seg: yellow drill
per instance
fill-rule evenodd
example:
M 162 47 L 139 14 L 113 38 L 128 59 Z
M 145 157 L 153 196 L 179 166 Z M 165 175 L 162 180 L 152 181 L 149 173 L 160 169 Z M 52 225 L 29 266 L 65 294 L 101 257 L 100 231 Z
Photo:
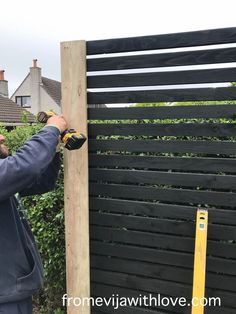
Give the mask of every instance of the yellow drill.
M 69 150 L 74 150 L 78 149 L 83 145 L 86 140 L 86 138 L 83 134 L 78 132 L 73 129 L 66 129 L 61 135 L 61 140 L 64 144 L 66 149 L 67 148 Z M 41 123 L 46 123 L 48 119 L 54 115 L 56 114 L 53 111 L 45 112 L 42 111 L 38 113 L 37 117 L 37 121 Z

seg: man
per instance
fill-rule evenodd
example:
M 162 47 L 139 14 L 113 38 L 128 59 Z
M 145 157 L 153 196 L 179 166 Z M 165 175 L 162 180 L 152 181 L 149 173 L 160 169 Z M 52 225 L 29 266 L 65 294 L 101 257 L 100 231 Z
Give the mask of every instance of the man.
M 32 294 L 42 286 L 43 278 L 42 264 L 37 249 L 31 230 L 25 218 L 19 210 L 20 206 L 15 195 L 17 192 L 21 196 L 44 193 L 53 189 L 57 178 L 61 163 L 60 154 L 56 152 L 60 134 L 67 128 L 67 124 L 63 116 L 53 116 L 48 120 L 47 125 L 43 128 L 20 148 L 15 155 L 9 157 L 9 152 L 7 148 L 4 144 L 5 139 L 3 135 L 0 135 L 0 314 L 28 314 L 32 313 Z

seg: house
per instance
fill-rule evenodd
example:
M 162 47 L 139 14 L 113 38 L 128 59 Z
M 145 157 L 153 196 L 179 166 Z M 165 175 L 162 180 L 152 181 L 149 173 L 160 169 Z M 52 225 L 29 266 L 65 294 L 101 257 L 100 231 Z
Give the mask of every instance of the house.
M 11 100 L 15 102 L 32 113 L 36 115 L 40 111 L 47 111 L 52 110 L 57 113 L 61 113 L 61 82 L 44 77 L 41 74 L 41 68 L 37 64 L 37 59 L 33 59 L 33 64 L 28 74 L 20 85 L 16 90 L 11 97 Z M 107 107 L 104 105 L 89 105 L 89 107 Z
M 55 80 L 50 79 L 45 77 L 42 77 L 41 72 L 41 68 L 37 66 L 37 59 L 33 59 L 33 65 L 28 74 L 20 85 L 16 90 L 11 97 L 11 100 L 15 102 L 22 107 L 25 108 L 32 113 L 36 115 L 40 111 L 45 111 L 52 110 L 57 113 L 61 113 L 61 83 Z
M 35 116 L 20 106 L 10 99 L 8 97 L 8 82 L 4 77 L 4 70 L 1 70 L 0 73 L 0 124 L 6 126 L 7 128 L 11 128 L 18 125 L 22 125 L 25 124 L 24 119 L 25 116 L 27 116 L 27 122 L 31 123 L 35 122 Z

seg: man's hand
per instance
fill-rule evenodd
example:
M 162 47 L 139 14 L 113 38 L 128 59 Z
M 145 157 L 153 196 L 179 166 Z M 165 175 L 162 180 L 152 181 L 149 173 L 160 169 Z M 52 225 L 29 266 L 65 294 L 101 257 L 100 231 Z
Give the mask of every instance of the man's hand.
M 7 147 L 3 144 L 5 142 L 5 138 L 4 136 L 0 134 L 0 159 L 3 159 L 9 156 L 9 151 Z
M 4 137 L 1 133 L 0 136 L 0 145 L 4 143 L 5 141 L 5 135 Z
M 50 125 L 58 127 L 61 132 L 61 133 L 65 131 L 66 130 L 68 126 L 66 121 L 63 115 L 55 115 L 51 117 L 50 117 L 47 122 L 47 125 L 50 126 Z

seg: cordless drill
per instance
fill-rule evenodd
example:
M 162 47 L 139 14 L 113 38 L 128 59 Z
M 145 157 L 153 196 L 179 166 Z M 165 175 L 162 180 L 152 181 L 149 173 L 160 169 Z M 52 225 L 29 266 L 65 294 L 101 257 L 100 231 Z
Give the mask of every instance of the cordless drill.
M 86 140 L 86 137 L 82 134 L 78 132 L 73 129 L 66 129 L 61 135 L 61 140 L 63 144 L 64 142 L 65 148 L 67 148 L 69 150 L 74 150 L 78 149 L 83 145 Z M 46 123 L 48 119 L 54 115 L 56 114 L 53 111 L 45 112 L 42 111 L 38 113 L 37 117 L 37 121 L 41 123 Z

